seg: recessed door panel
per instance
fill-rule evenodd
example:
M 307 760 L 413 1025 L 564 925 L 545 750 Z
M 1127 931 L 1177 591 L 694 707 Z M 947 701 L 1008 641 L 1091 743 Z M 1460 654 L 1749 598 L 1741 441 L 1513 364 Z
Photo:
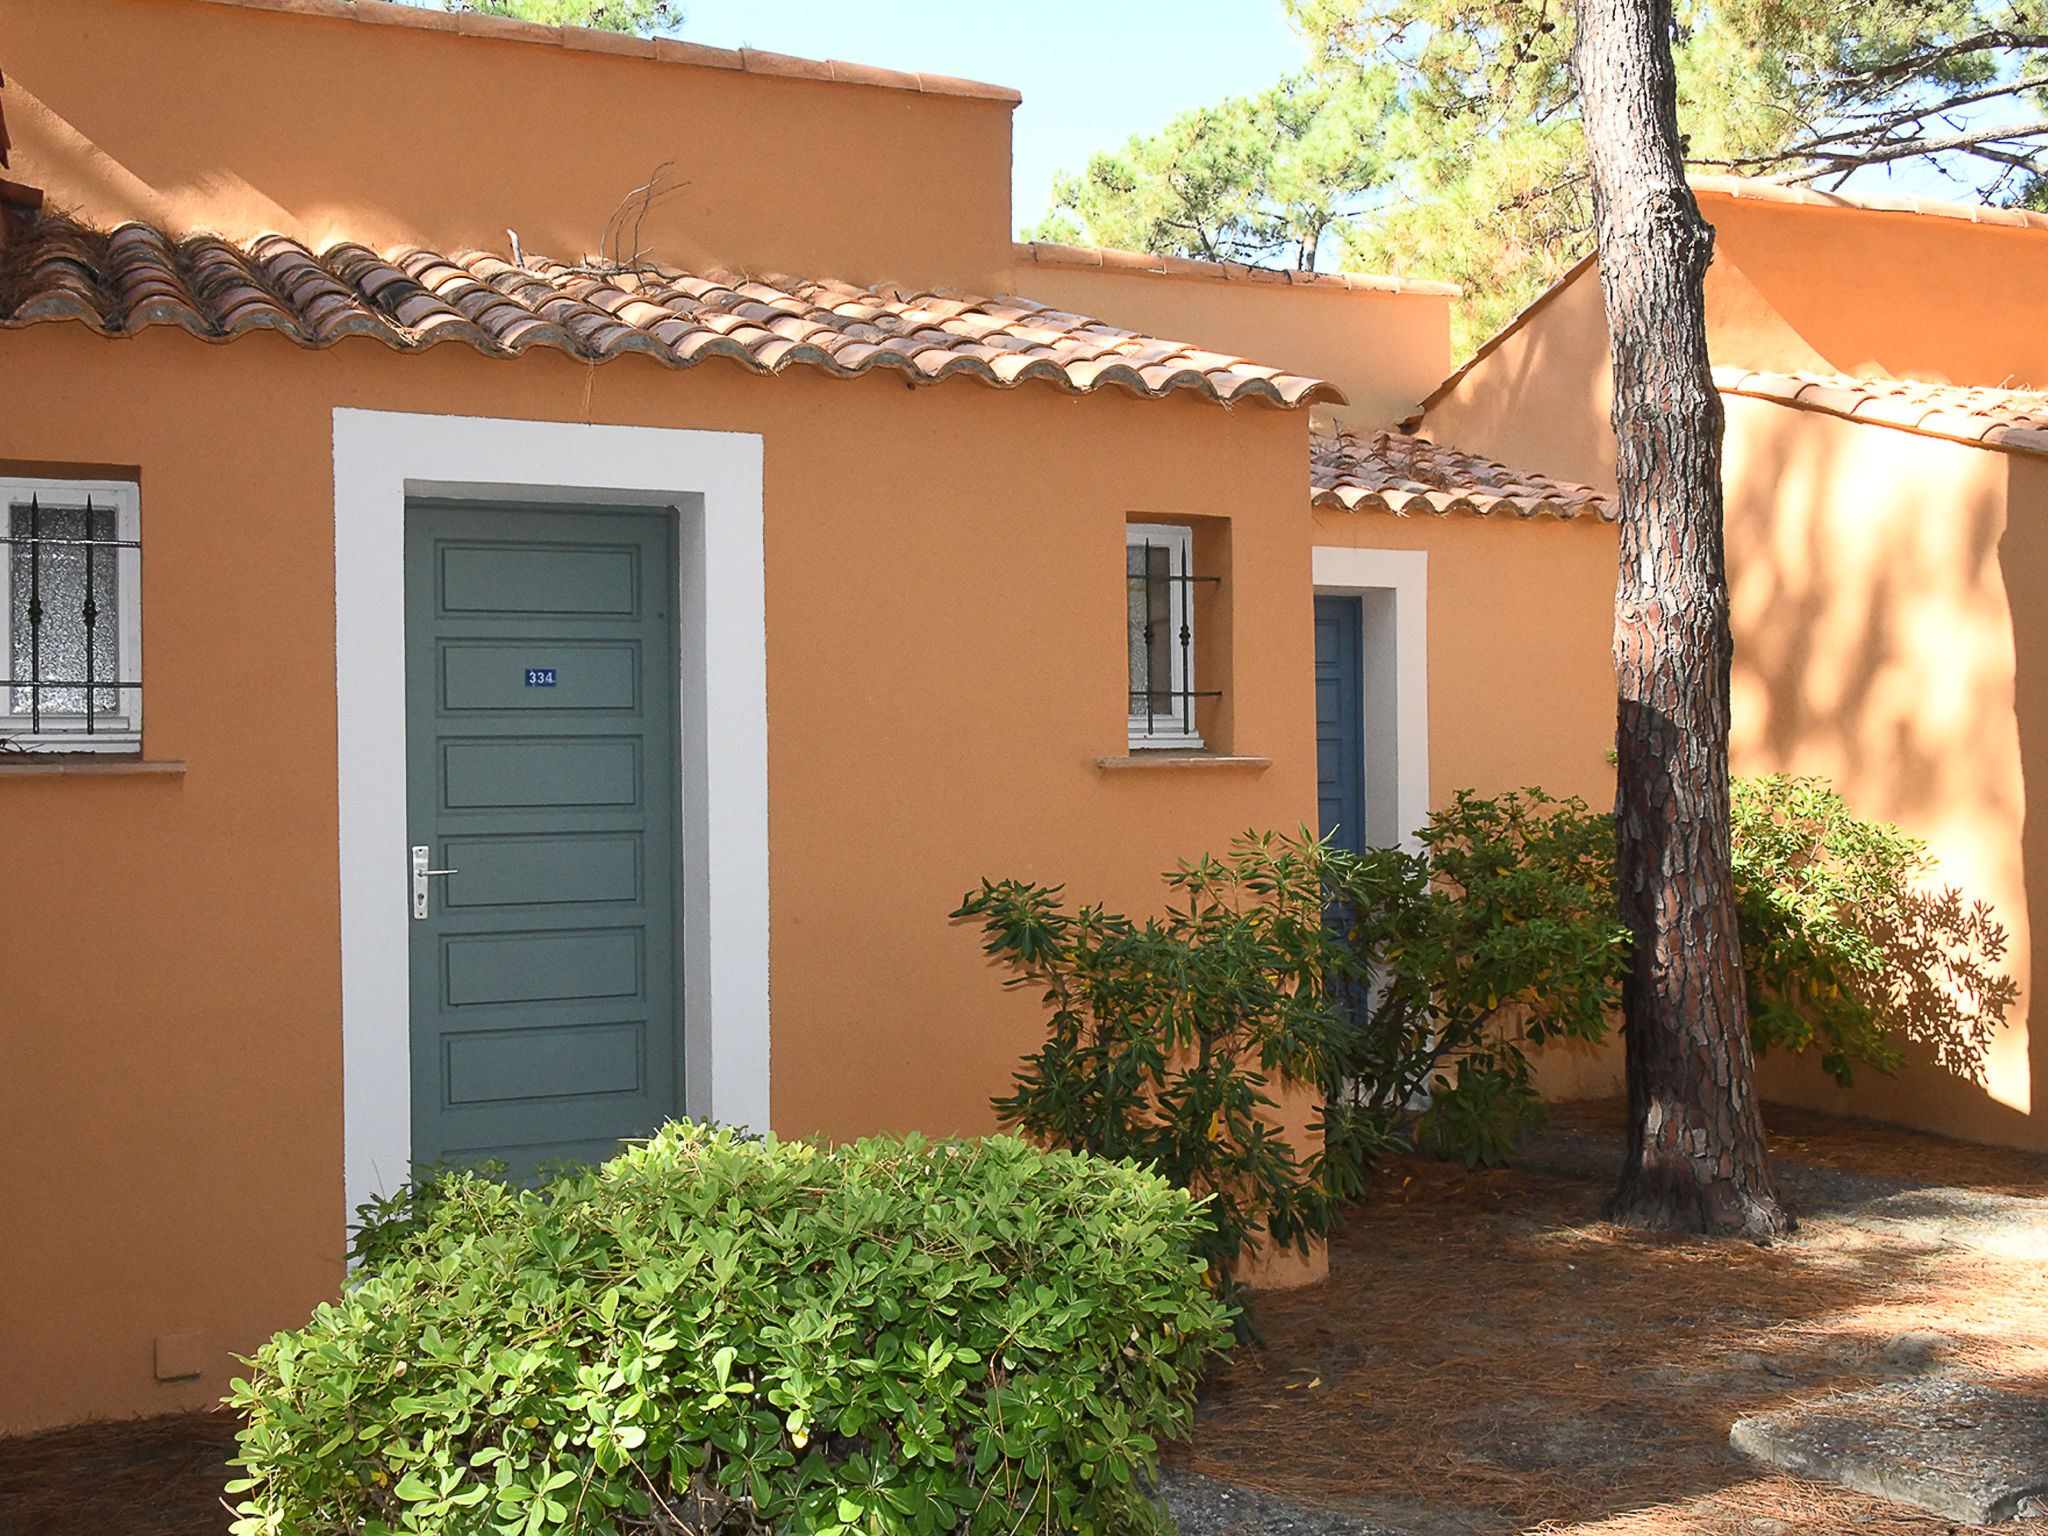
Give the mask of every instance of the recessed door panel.
M 582 835 L 481 835 L 450 838 L 445 844 L 445 860 L 459 871 L 441 892 L 451 909 L 501 908 L 637 902 L 641 896 L 641 836 L 633 832 L 602 832 Z
M 1320 835 L 1353 852 L 1365 847 L 1362 637 L 1362 609 L 1359 597 L 1334 595 L 1314 598 L 1315 674 Z
M 514 710 L 548 712 L 568 710 L 631 711 L 637 700 L 637 648 L 629 645 L 602 646 L 516 641 L 512 642 L 458 642 L 445 645 L 442 652 L 442 707 L 446 712 Z
M 633 548 L 582 548 L 572 545 L 493 544 L 444 543 L 440 548 L 440 612 L 447 616 L 498 614 L 632 616 L 638 609 L 639 552 Z
M 467 810 L 633 806 L 639 801 L 639 742 L 631 738 L 593 739 L 474 739 L 443 743 L 444 808 L 454 811 Z
M 406 612 L 410 845 L 428 850 L 426 917 L 412 918 L 412 1132 L 416 1163 L 503 1161 L 516 1177 L 558 1158 L 602 1159 L 624 1138 L 643 1137 L 682 1111 L 677 806 L 676 569 L 669 513 L 415 503 L 408 508 Z
M 569 932 L 456 934 L 445 939 L 446 1005 L 450 1008 L 637 997 L 641 990 L 641 948 L 638 930 L 586 930 Z
M 450 1034 L 445 1041 L 445 1077 L 450 1105 L 473 1105 L 640 1092 L 645 1028 L 636 1022 Z

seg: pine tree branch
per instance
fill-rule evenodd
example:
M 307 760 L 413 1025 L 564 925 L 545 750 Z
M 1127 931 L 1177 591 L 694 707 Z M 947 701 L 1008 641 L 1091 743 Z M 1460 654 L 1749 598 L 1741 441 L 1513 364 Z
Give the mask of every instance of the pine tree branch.
M 2048 34 L 2023 33 L 2007 29 L 1994 29 L 1858 73 L 1839 76 L 1832 83 L 1839 88 L 1850 89 L 1923 74 L 1939 64 L 1977 53 L 1992 51 L 2012 51 L 2048 48 Z
M 1767 155 L 1724 158 L 1691 158 L 1688 163 L 1696 166 L 1735 169 L 1781 166 L 1804 160 L 1824 160 L 1821 166 L 1784 172 L 1772 178 L 1790 184 L 1813 180 L 1835 171 L 1954 151 L 1985 153 L 1984 147 L 2048 135 L 2048 119 L 2024 123 L 2000 125 L 1943 137 L 1888 139 L 1882 130 L 1853 149 L 1842 150 L 1829 147 L 1852 141 L 1852 136 L 1840 133 L 1793 144 Z M 1918 113 L 1888 128 L 1917 123 L 1931 113 Z

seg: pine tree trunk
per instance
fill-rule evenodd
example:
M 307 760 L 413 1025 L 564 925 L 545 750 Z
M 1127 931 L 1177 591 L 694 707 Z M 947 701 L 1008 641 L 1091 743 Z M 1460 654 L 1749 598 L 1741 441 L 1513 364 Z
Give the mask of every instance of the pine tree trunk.
M 1676 118 L 1670 0 L 1580 0 L 1574 62 L 1593 175 L 1595 227 L 1611 337 L 1622 519 L 1614 646 L 1619 693 L 1616 875 L 1622 918 L 1635 935 L 1634 965 L 1623 991 L 1630 1124 L 1626 1165 L 1610 1208 L 1615 1220 L 1656 1229 L 1773 1234 L 1789 1229 L 1769 1166 L 1756 1097 L 1730 863 L 1728 768 L 1729 681 L 1732 652 L 1723 546 L 1720 462 L 1723 412 L 1710 375 L 1702 290 L 1714 240 L 1685 181 Z

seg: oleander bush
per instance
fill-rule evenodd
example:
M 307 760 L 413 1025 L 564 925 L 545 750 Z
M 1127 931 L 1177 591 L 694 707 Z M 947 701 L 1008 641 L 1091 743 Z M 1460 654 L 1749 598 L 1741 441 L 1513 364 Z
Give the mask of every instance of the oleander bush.
M 1504 1161 L 1518 1133 L 1542 1116 L 1531 1053 L 1555 1039 L 1602 1040 L 1617 1013 L 1632 941 L 1616 915 L 1613 818 L 1529 787 L 1492 798 L 1461 790 L 1417 835 L 1418 846 L 1350 853 L 1301 834 L 1244 833 L 1223 857 L 1205 856 L 1168 874 L 1165 912 L 1142 921 L 1092 905 L 1069 910 L 1061 886 L 986 878 L 952 916 L 981 923 L 985 951 L 1011 970 L 1006 986 L 1036 988 L 1047 1012 L 1047 1037 L 994 1104 L 1003 1122 L 1044 1143 L 1139 1161 L 1209 1200 L 1213 1231 L 1203 1248 L 1220 1291 L 1263 1236 L 1298 1249 L 1324 1234 L 1378 1156 L 1419 1143 L 1472 1164 Z M 2003 964 L 2008 938 L 1988 905 L 1934 884 L 1927 847 L 1886 824 L 1858 819 L 1825 780 L 1766 777 L 1731 784 L 1733 858 L 1747 999 L 1755 1049 L 1819 1050 L 1823 1066 L 1846 1086 L 1858 1064 L 1891 1073 L 1904 1061 L 1897 1041 L 1917 1041 L 1950 1073 L 1980 1079 L 1989 1039 L 2018 996 Z M 1322 1112 L 1302 1147 L 1287 1139 L 1275 1110 L 1288 1092 L 1312 1094 Z
M 1185 862 L 1164 877 L 1170 893 L 1163 914 L 1140 921 L 1087 904 L 1069 911 L 1059 886 L 985 879 L 953 915 L 981 923 L 985 951 L 1012 971 L 1005 986 L 1036 988 L 1048 1015 L 1047 1039 L 994 1104 L 1001 1120 L 1041 1142 L 1140 1162 L 1207 1199 L 1214 1232 L 1204 1249 L 1220 1292 L 1231 1295 L 1235 1272 L 1262 1240 L 1301 1250 L 1328 1232 L 1343 1201 L 1358 1195 L 1374 1159 L 1423 1135 L 1436 1149 L 1474 1162 L 1498 1160 L 1539 1107 L 1526 1052 L 1556 1036 L 1598 1037 L 1614 999 L 1627 934 L 1612 917 L 1610 832 L 1603 855 L 1596 821 L 1582 804 L 1528 791 L 1489 801 L 1464 793 L 1431 820 L 1423 852 L 1380 848 L 1358 856 L 1300 834 L 1244 833 L 1225 855 Z M 1291 1093 L 1309 1096 L 1319 1113 L 1301 1147 L 1280 1126 L 1280 1099 Z
M 1553 1040 L 1601 1040 L 1619 1000 L 1630 949 L 1629 933 L 1615 915 L 1612 822 L 1576 798 L 1559 799 L 1531 788 L 1491 798 L 1460 790 L 1417 836 L 1421 849 L 1325 850 L 1332 950 L 1326 971 L 1354 1026 L 1341 1080 L 1330 1083 L 1331 1119 L 1363 1153 L 1417 1141 L 1473 1166 L 1505 1161 L 1518 1133 L 1542 1117 L 1530 1053 Z
M 1199 1204 L 1149 1171 L 1000 1138 L 971 1143 L 881 1139 L 830 1150 L 675 1124 L 602 1166 L 521 1190 L 474 1173 L 442 1176 L 428 1198 L 397 1202 L 344 1295 L 261 1349 L 230 1399 L 242 1414 L 239 1536 L 718 1533 L 729 1536 L 914 1536 L 940 1532 L 1113 1536 L 1167 1529 L 1140 1488 L 1161 1439 L 1185 1431 L 1201 1367 L 1231 1332 L 1230 1312 L 1204 1285 Z
M 1038 1142 L 1152 1167 L 1176 1186 L 1204 1197 L 1210 1228 L 1200 1246 L 1220 1294 L 1232 1294 L 1232 1274 L 1266 1233 L 1279 1244 L 1301 1248 L 1328 1230 L 1344 1177 L 1317 1133 L 1300 1149 L 1278 1128 L 1275 1094 L 1291 1086 L 1315 1094 L 1324 1080 L 1339 1075 L 1349 1030 L 1321 984 L 1329 949 L 1323 925 L 1323 851 L 1312 840 L 1246 835 L 1225 859 L 1206 857 L 1165 877 L 1183 900 L 1143 923 L 1092 905 L 1068 911 L 1060 889 L 1016 880 L 983 881 L 952 916 L 981 923 L 985 951 L 1013 971 L 1005 986 L 1037 988 L 1048 1013 L 1047 1042 L 1023 1062 L 1012 1094 L 993 1101 L 1000 1119 Z

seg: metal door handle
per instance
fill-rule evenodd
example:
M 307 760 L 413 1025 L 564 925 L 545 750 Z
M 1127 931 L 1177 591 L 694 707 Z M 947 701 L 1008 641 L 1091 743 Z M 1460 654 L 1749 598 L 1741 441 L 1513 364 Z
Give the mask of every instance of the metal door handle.
M 431 877 L 456 875 L 460 870 L 428 868 L 431 861 L 431 847 L 427 845 L 414 845 L 411 849 L 413 916 L 415 920 L 425 920 L 429 914 L 429 890 L 428 881 Z

